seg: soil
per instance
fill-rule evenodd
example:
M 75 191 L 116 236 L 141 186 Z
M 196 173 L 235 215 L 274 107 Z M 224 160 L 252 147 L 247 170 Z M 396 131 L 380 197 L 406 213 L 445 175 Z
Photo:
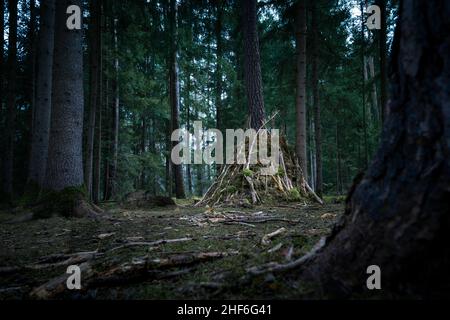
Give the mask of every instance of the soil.
M 51 298 L 56 299 L 292 299 L 308 296 L 313 289 L 300 283 L 286 279 L 283 274 L 267 274 L 248 278 L 248 269 L 271 262 L 282 264 L 297 259 L 307 253 L 321 237 L 329 233 L 334 223 L 343 212 L 343 204 L 328 200 L 326 205 L 293 203 L 247 208 L 224 208 L 216 209 L 195 208 L 188 202 L 165 208 L 135 209 L 121 208 L 112 203 L 102 205 L 108 209 L 108 218 L 99 219 L 54 217 L 18 223 L 7 223 L 19 214 L 5 211 L 0 212 L 0 300 L 11 299 L 31 299 L 30 291 L 54 278 L 65 274 L 68 266 L 63 264 L 60 256 L 80 252 L 96 251 L 100 253 L 88 262 L 98 274 L 127 263 L 132 265 L 136 260 L 159 261 L 154 259 L 172 258 L 177 255 L 189 255 L 197 253 L 218 252 L 230 254 L 224 257 L 192 264 L 173 267 L 148 267 L 148 277 L 136 279 L 125 279 L 124 283 L 89 286 L 78 291 L 65 290 Z M 188 238 L 193 240 L 149 245 L 128 245 L 132 243 L 175 239 Z M 262 237 L 282 228 L 286 230 L 263 244 Z M 83 273 L 81 283 L 83 288 Z

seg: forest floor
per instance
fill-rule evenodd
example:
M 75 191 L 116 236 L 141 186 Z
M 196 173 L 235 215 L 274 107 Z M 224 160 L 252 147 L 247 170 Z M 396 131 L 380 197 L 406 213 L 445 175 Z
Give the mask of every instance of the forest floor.
M 320 238 L 330 232 L 332 226 L 343 212 L 343 204 L 328 200 L 326 205 L 292 203 L 243 209 L 229 208 L 209 209 L 192 207 L 187 203 L 180 203 L 175 207 L 152 209 L 124 209 L 110 203 L 108 217 L 95 222 L 91 219 L 68 219 L 60 217 L 16 223 L 6 223 L 17 214 L 0 211 L 0 299 L 28 299 L 32 298 L 75 299 L 290 299 L 308 296 L 308 288 L 294 281 L 287 281 L 282 274 L 269 273 L 255 277 L 241 285 L 251 269 L 271 262 L 281 264 L 297 259 L 309 251 Z M 88 271 L 82 270 L 81 282 L 82 291 L 68 291 L 65 282 L 55 286 L 65 274 L 68 266 L 73 264 L 88 267 Z M 50 285 L 41 287 L 45 283 Z

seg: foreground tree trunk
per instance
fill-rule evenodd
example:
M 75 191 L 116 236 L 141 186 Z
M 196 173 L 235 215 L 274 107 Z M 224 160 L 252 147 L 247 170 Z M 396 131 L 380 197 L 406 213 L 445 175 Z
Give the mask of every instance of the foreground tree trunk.
M 355 183 L 348 197 L 346 213 L 324 245 L 309 261 L 303 269 L 304 275 L 318 281 L 329 295 L 344 296 L 351 293 L 394 295 L 398 293 L 414 297 L 436 297 L 448 295 L 449 286 L 450 252 L 448 245 L 450 241 L 450 216 L 448 211 L 450 206 L 450 111 L 449 107 L 450 95 L 450 22 L 450 4 L 444 0 L 425 1 L 413 0 L 401 3 L 400 16 L 393 47 L 392 99 L 389 118 L 385 119 L 382 145 L 364 176 Z M 366 286 L 367 275 L 365 270 L 371 265 L 379 265 L 382 275 L 382 290 L 376 293 L 370 292 Z
M 41 16 L 39 37 L 38 44 L 38 54 L 37 67 L 38 71 L 36 81 L 36 102 L 34 106 L 34 110 L 32 131 L 31 152 L 28 179 L 28 184 L 30 188 L 41 188 L 43 184 L 46 170 L 48 149 L 50 125 L 52 85 L 52 73 L 54 42 L 55 0 L 42 0 L 40 3 Z
M 264 124 L 265 115 L 264 106 L 262 81 L 260 61 L 260 57 L 259 42 L 257 30 L 257 15 L 256 0 L 248 0 L 242 2 L 243 10 L 242 21 L 244 37 L 245 65 L 244 71 L 245 77 L 245 83 L 251 128 L 258 129 Z
M 7 199 L 10 200 L 13 196 L 13 182 L 14 160 L 15 132 L 16 110 L 16 97 L 17 53 L 17 0 L 8 0 L 9 18 L 9 32 L 8 49 L 7 92 L 6 111 L 7 109 L 5 142 L 6 148 L 4 158 L 3 168 L 4 172 L 3 177 L 3 191 Z
M 306 13 L 305 0 L 300 0 L 297 5 L 296 22 L 296 35 L 297 57 L 297 77 L 296 90 L 297 88 L 296 97 L 296 152 L 301 167 L 306 180 L 308 174 L 307 165 L 307 155 L 306 142 L 307 138 L 306 133 L 306 57 L 306 44 L 307 26 Z
M 73 4 L 82 7 L 82 0 L 57 0 L 56 5 L 53 81 L 53 93 L 48 158 L 46 176 L 44 186 L 45 191 L 41 200 L 42 204 L 35 209 L 35 216 L 42 217 L 55 213 L 70 216 L 83 216 L 96 214 L 85 200 L 86 196 L 83 186 L 84 181 L 83 176 L 82 142 L 84 105 L 83 82 L 83 30 L 69 30 L 66 26 L 66 11 L 68 6 Z

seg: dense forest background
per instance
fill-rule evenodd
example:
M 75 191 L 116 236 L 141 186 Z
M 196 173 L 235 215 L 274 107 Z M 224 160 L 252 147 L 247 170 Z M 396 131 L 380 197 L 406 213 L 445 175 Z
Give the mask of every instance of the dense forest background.
M 85 183 L 93 201 L 118 199 L 135 190 L 147 190 L 154 194 L 185 196 L 202 196 L 217 174 L 217 166 L 185 165 L 178 169 L 170 164 L 170 134 L 175 126 L 193 130 L 193 121 L 202 120 L 204 128 L 246 128 L 247 113 L 244 83 L 244 52 L 240 1 L 155 1 L 97 1 L 84 2 L 83 70 L 84 89 L 78 93 L 84 97 L 83 130 L 83 156 Z M 306 40 L 306 95 L 304 102 L 306 109 L 306 175 L 310 185 L 320 194 L 344 194 L 357 173 L 365 169 L 378 144 L 383 116 L 383 107 L 387 100 L 387 55 L 391 44 L 397 11 L 397 1 L 376 1 L 386 13 L 382 29 L 370 31 L 364 26 L 367 16 L 360 13 L 368 4 L 364 1 L 336 1 L 332 0 L 304 1 L 305 29 L 299 28 L 298 4 L 294 1 L 275 1 L 257 1 L 262 80 L 266 115 L 279 111 L 272 126 L 282 130 L 292 148 L 296 147 L 296 112 L 301 106 L 296 98 L 299 50 L 299 41 Z M 38 44 L 46 30 L 42 20 L 42 1 L 28 0 L 1 0 L 1 102 L 2 195 L 6 199 L 17 201 L 33 187 L 32 150 L 33 133 L 36 129 L 36 105 L 39 101 L 39 82 L 44 76 L 38 68 L 42 53 Z M 177 179 L 182 179 L 183 190 L 176 192 Z

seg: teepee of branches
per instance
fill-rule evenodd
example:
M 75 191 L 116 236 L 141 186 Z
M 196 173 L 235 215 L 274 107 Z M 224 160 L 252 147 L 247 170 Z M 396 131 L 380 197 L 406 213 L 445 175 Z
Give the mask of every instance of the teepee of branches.
M 246 162 L 243 164 L 226 164 L 222 166 L 220 173 L 196 206 L 208 206 L 212 207 L 223 206 L 236 206 L 248 204 L 254 204 L 273 203 L 283 201 L 298 201 L 311 199 L 321 204 L 323 203 L 308 184 L 306 180 L 294 151 L 289 149 L 285 137 L 280 135 L 279 152 L 279 163 L 278 170 L 269 175 L 262 173 L 262 169 L 268 169 L 258 161 L 255 163 L 251 161 L 251 155 L 255 153 L 258 145 L 258 136 L 260 132 L 276 115 L 275 113 L 258 131 L 257 134 L 240 146 L 240 153 L 244 147 L 248 150 L 245 158 Z

